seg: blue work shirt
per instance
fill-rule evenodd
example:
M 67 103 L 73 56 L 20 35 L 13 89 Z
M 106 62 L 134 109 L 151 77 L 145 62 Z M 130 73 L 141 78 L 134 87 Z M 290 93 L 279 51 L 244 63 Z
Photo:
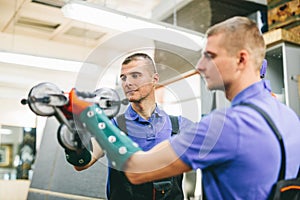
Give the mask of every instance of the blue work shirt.
M 150 149 L 159 143 L 170 138 L 172 134 L 172 124 L 168 114 L 156 106 L 156 107 L 150 118 L 147 120 L 144 119 L 134 111 L 131 104 L 127 109 L 124 114 L 126 121 L 126 132 L 128 136 L 136 143 L 137 143 L 142 150 L 146 151 Z M 182 182 L 182 175 L 171 177 L 170 179 L 158 180 L 157 182 L 161 181 L 166 182 L 171 182 L 171 186 L 164 191 L 167 193 L 161 193 L 154 189 L 154 183 L 150 182 L 138 185 L 134 185 L 130 184 L 128 180 L 124 178 L 126 176 L 109 168 L 108 172 L 107 187 L 107 195 L 108 199 L 165 199 L 176 200 L 183 199 Z M 187 120 L 179 116 L 178 117 L 179 128 L 181 126 L 181 122 Z M 118 127 L 116 118 L 112 119 L 112 123 Z
M 231 107 L 213 111 L 212 113 L 202 118 L 202 120 L 189 129 L 183 129 L 180 134 L 170 139 L 171 144 L 174 150 L 183 162 L 195 169 L 202 168 L 203 186 L 207 199 L 230 200 L 228 199 L 255 200 L 267 199 L 273 185 L 277 180 L 280 168 L 281 158 L 280 145 L 275 135 L 263 117 L 255 110 L 246 106 L 237 106 L 242 102 L 252 103 L 258 106 L 268 113 L 276 125 L 282 135 L 286 150 L 286 160 L 287 164 L 286 173 L 286 178 L 296 177 L 300 163 L 300 126 L 299 117 L 288 107 L 280 102 L 270 94 L 270 88 L 267 82 L 263 80 L 250 86 L 239 93 L 232 101 Z
M 138 115 L 133 109 L 131 104 L 124 113 L 126 121 L 127 134 L 132 140 L 138 144 L 141 149 L 145 151 L 149 150 L 156 145 L 161 142 L 171 137 L 172 129 L 172 125 L 170 120 L 168 114 L 157 106 L 149 119 L 147 120 Z M 178 115 L 178 123 L 180 124 L 182 118 Z M 114 125 L 118 125 L 114 118 L 112 121 Z

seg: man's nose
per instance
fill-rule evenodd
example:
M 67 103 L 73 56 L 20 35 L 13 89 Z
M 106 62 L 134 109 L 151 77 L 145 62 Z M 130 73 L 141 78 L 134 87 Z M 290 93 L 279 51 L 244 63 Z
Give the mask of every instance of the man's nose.
M 202 56 L 202 59 L 201 57 L 196 66 L 196 70 L 200 71 L 198 72 L 203 72 L 205 69 L 206 67 L 205 60 Z
M 124 82 L 123 80 L 123 84 L 124 86 L 128 86 L 132 85 L 132 81 L 128 76 Z

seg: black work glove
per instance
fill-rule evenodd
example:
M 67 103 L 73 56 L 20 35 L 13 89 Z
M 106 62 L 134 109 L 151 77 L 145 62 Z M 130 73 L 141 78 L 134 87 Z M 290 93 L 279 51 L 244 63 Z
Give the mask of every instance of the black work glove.
M 66 125 L 62 124 L 59 128 L 57 134 L 57 138 L 60 145 L 64 148 L 65 152 L 66 160 L 71 164 L 75 166 L 84 166 L 88 164 L 91 161 L 92 157 L 92 152 L 89 150 L 91 146 L 90 142 L 90 138 L 80 138 L 78 133 L 72 120 L 69 120 L 70 124 L 73 128 L 73 132 L 72 132 L 68 129 Z M 85 139 L 85 142 L 81 141 Z
M 92 155 L 90 151 L 89 150 L 85 148 L 78 150 L 77 151 L 65 148 L 65 152 L 66 160 L 71 164 L 75 166 L 84 166 L 88 164 L 91 160 L 92 159 Z

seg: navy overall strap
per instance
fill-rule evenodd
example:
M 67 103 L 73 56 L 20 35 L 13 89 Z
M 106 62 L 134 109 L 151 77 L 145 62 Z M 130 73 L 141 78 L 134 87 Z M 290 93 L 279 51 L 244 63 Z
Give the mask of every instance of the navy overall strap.
M 118 116 L 117 115 L 116 122 L 117 120 L 117 125 L 119 128 L 121 130 L 125 133 L 127 134 L 126 122 L 125 115 L 124 113 L 122 114 Z

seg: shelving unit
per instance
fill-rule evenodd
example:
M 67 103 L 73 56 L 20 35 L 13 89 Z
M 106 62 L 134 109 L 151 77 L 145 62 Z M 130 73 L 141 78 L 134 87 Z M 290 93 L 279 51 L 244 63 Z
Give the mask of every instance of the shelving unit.
M 270 80 L 272 89 L 275 94 L 277 94 L 277 98 L 284 103 L 290 107 L 300 116 L 300 95 L 298 92 L 299 88 L 298 87 L 298 78 L 300 74 L 300 37 L 294 33 L 283 29 L 277 29 L 264 34 L 264 37 L 266 42 L 267 48 L 266 58 L 268 62 L 268 67 L 266 77 L 266 79 Z

